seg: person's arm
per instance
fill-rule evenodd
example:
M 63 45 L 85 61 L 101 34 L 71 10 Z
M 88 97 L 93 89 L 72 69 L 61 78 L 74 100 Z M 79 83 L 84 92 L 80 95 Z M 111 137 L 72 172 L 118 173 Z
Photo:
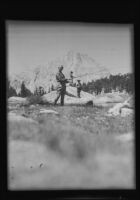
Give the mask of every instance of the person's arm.
M 76 88 L 77 87 L 79 89 L 83 88 L 82 87 L 81 84 L 77 84 Z
M 68 81 L 63 74 L 63 77 L 61 74 L 57 74 L 56 76 L 56 80 L 61 83 L 65 83 L 63 82 L 67 83 Z
M 76 83 L 76 87 L 79 88 L 79 85 L 77 84 Z

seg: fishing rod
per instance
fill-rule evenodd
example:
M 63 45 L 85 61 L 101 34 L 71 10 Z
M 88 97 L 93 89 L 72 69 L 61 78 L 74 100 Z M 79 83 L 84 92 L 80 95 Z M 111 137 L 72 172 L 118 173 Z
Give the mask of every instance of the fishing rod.
M 87 75 L 96 74 L 98 73 L 94 72 L 92 73 L 88 73 L 74 77 L 73 78 L 73 79 L 76 78 L 82 77 Z
M 75 77 L 74 75 L 73 78 L 74 79 L 79 78 L 87 75 L 91 75 L 94 74 L 95 75 L 100 74 L 100 70 L 98 71 L 97 71 L 90 73 L 86 73 Z M 52 77 L 56 75 L 55 73 L 51 73 L 51 75 L 50 82 L 52 79 Z M 70 79 L 72 78 L 67 78 Z

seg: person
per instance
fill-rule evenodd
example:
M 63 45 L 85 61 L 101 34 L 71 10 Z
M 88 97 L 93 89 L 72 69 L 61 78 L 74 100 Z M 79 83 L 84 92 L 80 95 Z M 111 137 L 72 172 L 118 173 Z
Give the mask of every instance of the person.
M 77 86 L 76 84 L 77 90 L 77 97 L 80 98 L 80 93 L 82 89 L 82 86 L 80 80 L 77 80 Z
M 70 74 L 70 86 L 73 86 L 73 78 L 75 78 L 73 75 L 73 71 L 71 71 Z
M 64 98 L 66 91 L 66 83 L 70 82 L 67 80 L 69 79 L 66 79 L 63 73 L 62 74 L 63 68 L 62 64 L 59 68 L 58 66 L 58 71 L 56 75 L 57 87 L 57 96 L 54 102 L 54 105 L 56 105 L 59 98 L 61 97 L 61 106 L 65 105 L 64 104 Z
M 44 88 L 40 86 L 39 89 L 39 95 L 42 96 L 44 95 Z
M 40 94 L 39 88 L 37 86 L 36 91 L 36 96 L 39 96 Z
M 40 85 L 39 90 L 39 96 L 42 96 L 42 87 Z

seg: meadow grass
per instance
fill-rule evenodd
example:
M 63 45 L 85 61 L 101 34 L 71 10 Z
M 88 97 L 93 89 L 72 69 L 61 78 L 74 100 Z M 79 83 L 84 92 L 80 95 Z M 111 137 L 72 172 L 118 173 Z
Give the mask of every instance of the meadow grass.
M 106 108 L 67 106 L 62 107 L 60 106 L 53 106 L 37 105 L 39 106 L 17 108 L 13 110 L 15 113 L 34 119 L 38 124 L 22 121 L 19 122 L 10 120 L 8 124 L 8 131 L 9 161 L 10 159 L 8 182 L 10 189 L 47 189 L 82 188 L 92 189 L 95 188 L 99 189 L 104 188 L 134 188 L 135 184 L 134 177 L 134 142 L 122 142 L 114 138 L 119 135 L 134 131 L 133 129 L 134 123 L 133 115 L 123 118 L 119 116 L 113 117 L 108 117 L 105 115 L 108 109 Z M 51 109 L 57 111 L 60 115 L 50 114 L 40 114 L 38 110 L 41 108 Z M 17 146 L 11 146 L 12 141 Z M 43 166 L 39 167 L 42 162 Z
M 8 139 L 31 141 L 38 142 L 45 145 L 48 149 L 54 152 L 62 157 L 66 157 L 68 159 L 78 160 L 81 161 L 85 159 L 90 155 L 94 155 L 98 151 L 110 151 L 116 154 L 116 153 L 125 152 L 126 146 L 117 143 L 114 139 L 115 134 L 116 135 L 134 131 L 133 130 L 133 117 L 129 116 L 125 118 L 117 117 L 109 117 L 105 116 L 107 108 L 102 109 L 91 107 L 81 107 L 71 106 L 73 107 L 66 106 L 62 107 L 44 106 L 40 106 L 33 109 L 25 108 L 23 112 L 30 117 L 36 120 L 39 124 L 33 124 L 22 122 L 10 122 L 8 128 Z M 43 108 L 52 109 L 60 113 L 58 116 L 54 115 L 39 114 L 39 108 Z M 16 111 L 18 113 L 22 111 L 20 109 Z
M 43 104 L 48 105 L 50 104 L 50 103 L 46 101 L 45 100 L 45 104 L 43 100 L 42 101 L 42 96 L 36 95 L 32 95 L 28 97 L 27 98 L 28 105 L 33 105 L 38 104 L 45 105 Z

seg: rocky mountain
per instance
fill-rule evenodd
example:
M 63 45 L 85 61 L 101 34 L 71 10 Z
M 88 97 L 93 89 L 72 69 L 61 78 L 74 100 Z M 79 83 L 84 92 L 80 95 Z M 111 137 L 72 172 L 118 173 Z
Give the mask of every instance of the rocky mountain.
M 63 58 L 60 58 L 50 61 L 46 64 L 42 66 L 38 66 L 33 69 L 32 71 L 30 70 L 23 72 L 19 74 L 13 75 L 9 77 L 10 81 L 10 86 L 11 86 L 15 89 L 17 93 L 20 93 L 20 90 L 22 82 L 24 81 L 26 87 L 32 92 L 34 92 L 37 87 L 42 86 L 47 93 L 53 85 L 55 87 L 56 84 L 55 75 L 57 71 L 58 66 L 62 64 L 64 66 L 64 70 L 63 71 L 67 79 L 68 77 L 69 79 L 70 71 L 73 71 L 74 75 L 75 76 L 80 78 L 81 82 L 85 82 L 86 83 L 89 81 L 105 77 L 108 77 L 110 74 L 108 70 L 103 66 L 98 63 L 92 58 L 85 54 L 78 53 L 73 51 L 69 51 Z

